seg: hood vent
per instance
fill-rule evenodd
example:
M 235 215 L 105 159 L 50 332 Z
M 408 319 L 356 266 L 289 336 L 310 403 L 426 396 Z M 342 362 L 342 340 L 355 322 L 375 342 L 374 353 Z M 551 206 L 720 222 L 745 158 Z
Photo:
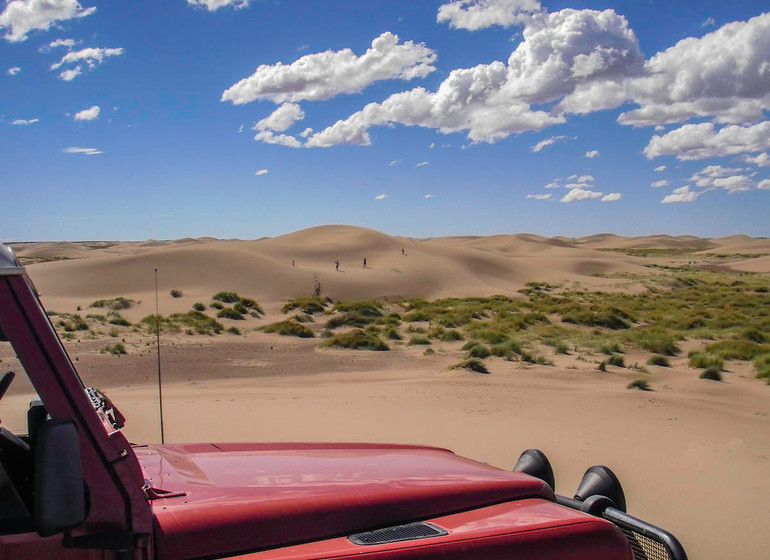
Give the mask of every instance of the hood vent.
M 408 524 L 385 528 L 367 532 L 350 535 L 348 538 L 352 543 L 363 546 L 384 544 L 435 537 L 448 535 L 447 531 L 435 525 L 424 522 L 417 522 Z

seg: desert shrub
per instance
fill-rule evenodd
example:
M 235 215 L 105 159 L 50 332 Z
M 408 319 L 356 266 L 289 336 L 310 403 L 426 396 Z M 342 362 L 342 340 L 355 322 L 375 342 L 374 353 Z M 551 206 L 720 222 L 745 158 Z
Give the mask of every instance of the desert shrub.
M 355 329 L 350 332 L 335 334 L 321 344 L 322 347 L 336 347 L 352 349 L 366 349 L 376 351 L 386 351 L 390 349 L 388 345 L 378 336 L 359 329 Z
M 558 354 L 569 354 L 569 348 L 567 344 L 562 342 L 560 342 L 556 344 L 555 348 L 555 352 Z
M 467 351 L 466 358 L 477 358 L 484 359 L 490 356 L 491 352 L 489 348 L 483 344 L 479 343 L 470 347 Z
M 753 361 L 753 364 L 756 370 L 758 378 L 767 378 L 770 385 L 770 353 L 766 353 L 755 357 Z
M 260 314 L 264 315 L 264 312 L 260 305 L 253 299 L 243 297 L 235 304 L 244 310 L 244 314 L 247 309 Z
M 402 337 L 398 330 L 395 326 L 391 326 L 386 328 L 384 332 L 385 337 L 391 340 L 402 340 Z
M 234 303 L 239 302 L 241 298 L 236 292 L 220 291 L 213 296 L 212 299 L 223 303 Z
M 633 329 L 623 334 L 630 342 L 634 343 L 640 347 L 653 353 L 667 355 L 675 355 L 679 350 L 675 339 L 673 335 L 660 329 Z
M 321 333 L 320 337 L 323 339 L 331 338 L 332 337 L 334 333 L 328 330 L 323 330 Z
M 501 330 L 489 329 L 483 329 L 479 330 L 476 330 L 471 333 L 471 336 L 476 339 L 484 340 L 486 342 L 490 344 L 499 344 L 503 342 L 509 338 L 507 334 Z
M 119 331 L 115 328 L 113 328 L 109 330 L 108 335 L 111 337 L 115 338 L 119 336 Z
M 758 343 L 763 343 L 767 341 L 767 337 L 758 329 L 754 327 L 749 327 L 742 330 L 740 334 L 741 337 L 750 341 Z
M 341 326 L 348 326 L 361 328 L 370 324 L 376 320 L 376 318 L 362 315 L 352 312 L 346 312 L 342 314 L 331 318 L 326 324 L 326 328 L 330 329 L 334 329 Z
M 607 355 L 611 355 L 617 353 L 622 353 L 622 350 L 620 346 L 616 341 L 614 343 L 602 345 L 600 349 L 601 352 Z
M 218 311 L 217 316 L 218 318 L 222 318 L 236 320 L 244 320 L 243 314 L 234 308 L 225 307 Z
M 599 371 L 606 372 L 607 370 L 605 361 L 603 361 L 599 363 L 598 368 Z
M 604 307 L 594 310 L 584 307 L 579 307 L 566 312 L 562 316 L 562 321 L 567 323 L 580 324 L 588 326 L 601 327 L 615 330 L 626 329 L 630 328 L 631 315 L 626 312 L 617 308 L 612 307 L 604 308 Z
M 241 332 L 239 328 L 237 327 L 233 326 L 229 328 L 228 327 L 227 332 L 236 335 L 241 335 Z
M 510 361 L 514 356 L 522 353 L 522 349 L 521 344 L 517 341 L 510 339 L 500 344 L 492 345 L 490 348 L 491 355 L 503 358 Z
M 198 311 L 189 311 L 185 313 L 177 313 L 173 314 L 166 319 L 161 318 L 161 324 L 163 329 L 163 321 L 166 321 L 173 331 L 178 329 L 185 326 L 188 330 L 192 330 L 198 334 L 203 334 L 207 335 L 220 334 L 224 329 L 223 325 L 214 319 Z M 154 320 L 149 328 L 154 329 Z M 153 320 L 155 316 L 150 316 Z
M 408 343 L 408 345 L 430 345 L 431 343 L 429 339 L 427 337 L 414 335 L 410 339 Z
M 106 323 L 107 319 L 108 318 L 104 315 L 100 314 L 87 314 L 86 317 L 87 320 L 91 320 L 99 323 L 102 324 Z
M 291 317 L 291 319 L 300 323 L 310 323 L 314 322 L 313 316 L 305 313 L 297 313 Z
M 428 332 L 425 328 L 413 325 L 408 325 L 405 330 L 409 333 L 416 333 L 425 334 Z
M 605 361 L 607 365 L 618 367 L 625 367 L 625 362 L 623 356 L 616 354 L 612 354 L 614 355 L 609 356 Z
M 648 359 L 647 364 L 652 365 L 666 367 L 670 367 L 670 363 L 667 357 L 661 355 L 655 354 Z
M 206 308 L 204 304 L 199 302 L 195 303 L 194 303 L 192 307 L 195 311 L 201 312 L 205 311 Z
M 489 371 L 482 360 L 475 358 L 469 358 L 458 363 L 453 366 L 452 365 L 452 369 L 466 369 L 470 371 L 475 373 L 479 373 L 488 374 Z
M 755 342 L 737 339 L 727 339 L 708 345 L 705 350 L 709 353 L 716 355 L 725 360 L 750 360 L 759 355 L 770 351 L 770 346 L 766 345 L 762 345 Z
M 374 318 L 382 317 L 382 303 L 375 300 L 359 300 L 357 301 L 339 301 L 335 304 L 334 309 L 342 313 L 353 313 L 360 316 Z
M 224 305 L 221 303 L 217 301 L 215 301 L 210 304 L 211 309 L 212 308 L 215 309 L 220 310 L 224 308 Z
M 699 376 L 700 379 L 705 379 L 717 381 L 722 381 L 722 376 L 720 367 L 715 366 L 710 366 L 704 370 Z
M 454 341 L 458 341 L 463 339 L 462 334 L 458 331 L 454 329 L 447 329 L 439 336 L 440 340 L 445 342 Z
M 125 347 L 122 343 L 115 343 L 117 344 L 107 346 L 102 349 L 102 353 L 108 353 L 114 355 L 128 354 Z
M 689 366 L 695 368 L 706 368 L 711 366 L 715 366 L 721 369 L 723 368 L 723 361 L 720 357 L 703 352 L 695 352 L 690 354 L 689 359 Z
M 652 391 L 647 380 L 643 378 L 638 378 L 629 383 L 627 386 L 628 389 L 638 389 L 644 391 Z
M 129 308 L 133 304 L 138 302 L 121 296 L 113 299 L 104 299 L 95 301 L 89 306 L 95 308 L 107 308 L 116 311 Z
M 131 326 L 131 323 L 120 315 L 117 311 L 110 311 L 107 316 L 107 321 L 108 319 L 109 324 L 120 326 L 124 326 L 126 327 Z
M 170 292 L 171 297 L 176 298 L 180 298 L 184 295 L 183 294 L 181 290 L 173 289 Z
M 422 310 L 418 310 L 407 313 L 402 319 L 407 322 L 424 322 L 431 321 L 432 317 L 427 311 Z
M 308 315 L 322 314 L 330 302 L 326 299 L 318 296 L 310 296 L 308 297 L 299 297 L 289 300 L 282 308 L 282 313 L 287 313 L 292 310 L 297 309 Z
M 427 356 L 433 355 L 435 354 L 435 350 L 432 348 L 426 348 L 426 350 L 422 353 Z
M 64 329 L 65 332 L 86 331 L 90 329 L 86 321 L 78 314 L 71 315 L 67 314 L 62 314 L 60 320 L 56 324 Z
M 262 328 L 263 331 L 267 333 L 273 333 L 285 336 L 295 336 L 303 338 L 310 338 L 314 337 L 313 331 L 305 325 L 292 320 L 287 320 L 279 322 L 273 323 Z

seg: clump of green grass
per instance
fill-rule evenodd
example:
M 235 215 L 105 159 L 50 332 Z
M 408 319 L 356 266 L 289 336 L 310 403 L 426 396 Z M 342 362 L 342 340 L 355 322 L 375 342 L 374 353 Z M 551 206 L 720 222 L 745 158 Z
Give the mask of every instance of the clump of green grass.
M 204 312 L 206 308 L 204 304 L 199 302 L 197 302 L 192 305 L 193 310 L 200 312 Z
M 490 344 L 500 344 L 509 338 L 508 334 L 501 330 L 491 329 L 483 329 L 479 330 L 476 330 L 471 333 L 471 336 L 476 339 L 482 340 Z
M 724 362 L 722 358 L 705 352 L 691 352 L 689 356 L 689 366 L 695 368 L 705 368 L 713 366 L 719 367 L 720 371 L 723 368 Z
M 180 298 L 184 295 L 183 294 L 181 290 L 173 289 L 170 292 L 171 297 L 176 298 Z
M 435 353 L 435 350 L 432 348 L 426 348 L 426 350 L 422 353 L 427 356 L 436 354 Z
M 244 297 L 241 297 L 238 302 L 234 306 L 234 308 L 238 307 L 246 310 L 250 310 L 252 316 L 257 316 L 254 314 L 259 314 L 264 315 L 265 313 L 261 306 L 253 299 Z
M 210 304 L 210 307 L 214 309 L 220 310 L 224 308 L 224 306 L 221 302 L 215 301 Z
M 605 344 L 600 347 L 600 351 L 606 355 L 610 355 L 623 352 L 620 346 L 617 342 L 614 342 L 609 344 Z
M 670 363 L 668 359 L 664 356 L 658 354 L 654 354 L 648 359 L 647 364 L 652 365 L 664 367 L 670 367 Z
M 718 356 L 723 359 L 728 360 L 752 360 L 757 356 L 770 351 L 770 345 L 765 345 L 750 341 L 737 339 L 727 339 L 709 345 L 705 348 L 706 352 Z
M 407 313 L 402 319 L 406 322 L 427 322 L 432 320 L 432 315 L 424 310 L 418 310 Z
M 218 318 L 222 318 L 234 320 L 244 320 L 243 314 L 239 311 L 234 308 L 225 307 L 218 311 L 217 316 Z
M 458 330 L 449 328 L 443 331 L 439 337 L 440 340 L 446 342 L 463 340 L 463 336 Z
M 115 328 L 113 328 L 109 330 L 108 334 L 110 337 L 117 338 L 119 335 L 119 331 Z
M 78 314 L 63 314 L 59 316 L 59 320 L 56 322 L 56 326 L 63 328 L 65 332 L 85 331 L 89 330 L 88 323 Z
M 517 340 L 510 339 L 500 344 L 492 345 L 490 348 L 490 353 L 494 356 L 503 358 L 510 361 L 517 355 L 521 355 L 523 352 L 521 344 Z
M 581 306 L 573 309 L 562 314 L 562 321 L 568 323 L 579 324 L 588 326 L 599 327 L 615 330 L 627 329 L 631 327 L 632 318 L 629 313 L 619 308 L 608 306 L 598 306 L 593 309 Z
M 102 353 L 108 353 L 114 355 L 128 354 L 125 346 L 121 343 L 115 343 L 117 344 L 107 346 L 102 349 Z
M 557 354 L 561 354 L 568 355 L 569 353 L 569 348 L 567 344 L 563 342 L 558 342 L 555 347 L 555 351 Z
M 644 391 L 650 391 L 652 390 L 647 380 L 643 378 L 638 378 L 629 383 L 627 386 L 628 389 L 638 389 Z
M 651 328 L 647 329 L 632 329 L 623 334 L 627 339 L 640 347 L 653 353 L 671 356 L 675 355 L 679 350 L 675 337 L 671 334 L 659 328 Z
M 743 329 L 740 333 L 741 337 L 750 341 L 758 343 L 763 343 L 768 341 L 768 337 L 761 331 L 755 327 L 750 327 Z
M 384 333 L 385 337 L 391 340 L 402 340 L 403 337 L 395 326 L 390 326 L 385 329 Z
M 121 314 L 115 311 L 110 311 L 107 315 L 107 319 L 109 324 L 113 325 L 122 326 L 126 327 L 131 326 L 131 323 L 120 315 Z
M 290 299 L 282 308 L 282 313 L 287 313 L 295 309 L 299 309 L 303 313 L 310 315 L 314 315 L 324 313 L 330 302 L 329 298 L 325 298 L 318 296 L 309 296 L 305 297 L 298 297 Z
M 710 366 L 704 370 L 699 376 L 700 379 L 705 379 L 717 381 L 722 381 L 721 369 L 716 366 Z
M 477 358 L 468 358 L 452 366 L 452 369 L 466 369 L 472 372 L 477 373 L 488 374 L 489 371 L 483 361 Z
M 227 331 L 228 333 L 236 335 L 240 335 L 242 334 L 240 329 L 237 327 L 233 326 L 227 329 Z
M 430 345 L 431 343 L 430 339 L 424 336 L 413 335 L 408 342 L 408 345 Z
M 770 353 L 766 353 L 755 357 L 753 361 L 753 364 L 756 370 L 758 378 L 763 378 L 767 379 L 769 385 L 770 383 Z
M 612 354 L 614 355 L 609 356 L 605 361 L 607 365 L 624 368 L 625 366 L 625 361 L 623 357 L 617 354 Z
M 343 326 L 348 326 L 362 328 L 376 321 L 376 318 L 352 312 L 346 312 L 331 318 L 326 324 L 326 328 L 333 329 Z
M 285 320 L 268 325 L 262 328 L 263 331 L 267 333 L 273 333 L 285 336 L 294 336 L 302 338 L 310 338 L 314 337 L 313 331 L 305 325 L 292 320 Z
M 235 303 L 240 301 L 241 297 L 235 292 L 221 291 L 212 296 L 213 300 L 221 302 L 224 304 L 229 303 Z
M 386 351 L 390 349 L 388 345 L 377 335 L 357 329 L 348 332 L 335 334 L 326 340 L 320 345 L 323 347 L 335 347 L 353 349 L 364 349 L 376 351 Z
M 310 323 L 314 322 L 313 316 L 305 313 L 295 313 L 291 318 L 291 319 L 301 323 Z
M 90 304 L 90 307 L 95 308 L 107 308 L 116 311 L 127 309 L 133 304 L 138 302 L 121 296 L 113 299 L 107 299 L 97 300 Z
M 425 334 L 428 332 L 426 328 L 421 327 L 413 325 L 408 325 L 406 328 L 406 332 L 411 333 L 416 333 Z
M 360 316 L 374 318 L 378 318 L 383 316 L 383 306 L 381 302 L 374 300 L 357 300 L 355 301 L 338 301 L 334 306 L 335 310 L 342 313 L 353 313 Z

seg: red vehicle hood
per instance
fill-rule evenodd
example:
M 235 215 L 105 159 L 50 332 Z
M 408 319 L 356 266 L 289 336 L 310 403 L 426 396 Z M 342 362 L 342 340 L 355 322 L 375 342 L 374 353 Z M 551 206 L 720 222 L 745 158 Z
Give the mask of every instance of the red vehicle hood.
M 359 531 L 442 515 L 527 497 L 554 499 L 552 490 L 541 481 L 529 476 L 505 471 L 460 457 L 445 449 L 411 446 L 338 444 L 197 444 L 154 446 L 135 449 L 146 477 L 154 488 L 186 495 L 152 500 L 156 523 L 156 544 L 160 560 L 212 556 L 259 550 L 347 534 Z

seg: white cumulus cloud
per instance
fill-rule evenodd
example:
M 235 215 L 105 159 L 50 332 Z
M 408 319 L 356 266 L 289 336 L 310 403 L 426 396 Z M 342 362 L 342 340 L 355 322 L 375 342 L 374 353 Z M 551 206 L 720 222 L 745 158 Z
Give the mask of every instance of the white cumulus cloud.
M 437 195 L 430 193 L 424 196 L 424 198 L 428 199 L 433 198 Z M 768 182 L 770 182 L 769 180 Z
M 601 153 L 597 150 L 590 150 L 585 153 L 584 157 L 590 159 L 597 158 L 600 154 Z
M 670 194 L 666 196 L 662 199 L 661 203 L 665 204 L 670 203 L 685 203 L 694 202 L 700 193 L 690 190 L 689 186 L 684 186 L 676 189 Z
M 236 9 L 246 8 L 249 4 L 250 0 L 187 0 L 188 4 L 197 7 L 202 7 L 210 11 L 215 11 L 223 7 L 232 6 Z
M 670 185 L 670 182 L 667 180 L 661 180 L 651 183 L 650 187 L 656 188 L 665 187 Z
M 427 161 L 423 161 L 416 164 L 416 167 L 419 167 L 429 165 L 429 162 Z
M 664 171 L 667 167 L 666 165 L 660 165 L 653 170 L 656 172 L 660 172 Z
M 716 131 L 714 123 L 709 122 L 697 124 L 688 124 L 673 130 L 661 136 L 657 135 L 653 136 L 644 150 L 645 156 L 650 159 L 664 155 L 673 155 L 683 161 L 704 159 L 714 157 L 734 155 L 745 153 L 760 152 L 770 147 L 770 121 L 765 121 L 752 125 L 745 126 L 737 125 L 727 125 Z
M 258 132 L 254 137 L 254 139 L 263 143 L 281 145 L 289 147 L 298 148 L 302 148 L 302 143 L 293 136 L 285 134 L 277 134 L 270 130 L 266 129 Z
M 555 144 L 555 142 L 565 140 L 567 136 L 561 135 L 544 139 L 533 146 L 529 149 L 533 152 L 537 152 L 541 151 L 544 147 Z
M 542 10 L 538 0 L 453 0 L 440 6 L 437 15 L 437 22 L 447 22 L 453 28 L 464 29 L 473 31 L 497 25 L 507 27 L 520 24 L 525 16 Z
M 770 190 L 770 179 L 767 179 L 760 181 L 757 186 L 757 189 L 762 190 Z
M 388 196 L 385 194 L 380 194 L 373 197 L 377 200 L 382 200 L 386 198 Z
M 7 70 L 7 75 L 12 76 L 14 76 L 20 73 L 21 72 L 21 68 L 19 67 L 12 67 Z
M 369 127 L 396 124 L 438 129 L 442 133 L 465 131 L 472 142 L 494 142 L 517 132 L 541 130 L 549 126 L 565 122 L 564 111 L 579 112 L 615 107 L 624 101 L 625 93 L 615 93 L 613 84 L 622 78 L 637 73 L 643 62 L 637 39 L 624 18 L 611 10 L 599 11 L 565 9 L 554 13 L 533 15 L 523 32 L 523 40 L 510 55 L 507 64 L 499 61 L 452 71 L 434 93 L 421 87 L 392 95 L 380 103 L 371 103 L 352 115 L 313 135 L 307 143 L 312 147 L 324 147 L 340 144 L 370 145 Z M 550 112 L 538 106 L 561 100 Z
M 770 156 L 766 151 L 754 157 L 750 156 L 742 156 L 738 159 L 743 162 L 755 165 L 759 167 L 766 167 L 770 166 Z
M 25 126 L 39 122 L 39 118 L 35 118 L 31 119 L 17 119 L 11 122 L 12 125 L 21 126 Z
M 268 174 L 269 171 L 266 169 L 261 169 L 257 171 L 256 171 L 255 175 L 258 176 L 260 176 Z
M 572 202 L 590 199 L 602 198 L 604 195 L 604 193 L 588 190 L 577 187 L 570 190 L 561 200 L 561 202 L 569 203 Z
M 270 130 L 282 132 L 288 129 L 296 122 L 303 119 L 305 115 L 298 104 L 290 103 L 284 103 L 276 109 L 267 117 L 257 122 L 254 127 L 255 130 Z
M 645 65 L 644 75 L 629 81 L 627 85 L 628 98 L 640 106 L 636 109 L 621 114 L 618 120 L 622 124 L 644 126 L 682 122 L 695 117 L 714 117 L 720 122 L 745 123 L 759 120 L 770 107 L 770 11 L 744 22 L 730 23 L 700 38 L 689 37 L 652 57 Z
M 526 197 L 528 199 L 543 200 L 547 200 L 551 198 L 552 197 L 552 193 L 547 193 L 549 194 L 527 194 Z
M 29 33 L 34 30 L 48 30 L 54 23 L 87 16 L 95 12 L 96 7 L 84 8 L 75 0 L 12 0 L 7 2 L 4 9 L 0 14 L 0 28 L 9 29 L 4 38 L 10 42 L 17 42 L 26 40 Z
M 96 155 L 104 153 L 100 150 L 95 148 L 70 147 L 69 147 L 62 150 L 66 153 L 73 154 Z
M 100 108 L 97 104 L 91 107 L 78 112 L 74 116 L 74 121 L 89 121 L 94 120 L 99 117 L 100 112 Z
M 616 193 L 610 193 L 605 195 L 601 198 L 601 202 L 612 202 L 620 200 L 622 197 L 622 193 L 618 193 L 614 192 Z
M 50 70 L 56 70 L 65 65 L 77 64 L 74 69 L 64 71 L 60 73 L 60 78 L 66 81 L 70 81 L 76 76 L 81 74 L 83 69 L 83 63 L 90 71 L 102 64 L 106 58 L 116 56 L 123 55 L 124 48 L 102 48 L 90 47 L 76 51 L 72 51 L 64 55 L 60 61 L 51 65 Z
M 423 77 L 434 71 L 435 52 L 424 45 L 408 41 L 401 43 L 399 37 L 389 32 L 385 32 L 372 41 L 371 47 L 361 56 L 357 56 L 349 49 L 305 55 L 291 64 L 260 65 L 252 75 L 241 80 L 223 92 L 221 100 L 240 105 L 263 98 L 277 102 L 309 100 L 313 101 L 330 99 L 340 94 L 360 92 L 374 82 L 392 79 L 408 80 Z

